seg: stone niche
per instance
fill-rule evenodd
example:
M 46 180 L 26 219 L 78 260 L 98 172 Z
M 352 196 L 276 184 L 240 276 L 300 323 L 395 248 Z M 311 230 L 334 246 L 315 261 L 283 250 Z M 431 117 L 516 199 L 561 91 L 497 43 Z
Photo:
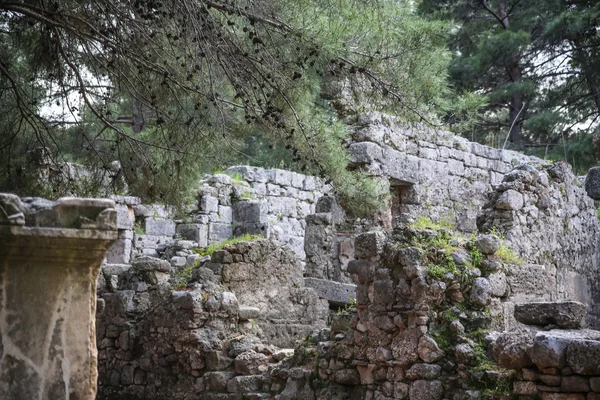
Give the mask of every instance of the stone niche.
M 28 399 L 57 400 L 65 399 L 94 400 L 97 388 L 97 354 L 95 337 L 96 279 L 106 252 L 117 236 L 115 203 L 111 200 L 64 198 L 55 202 L 37 198 L 20 198 L 11 194 L 0 194 L 0 398 L 6 400 Z

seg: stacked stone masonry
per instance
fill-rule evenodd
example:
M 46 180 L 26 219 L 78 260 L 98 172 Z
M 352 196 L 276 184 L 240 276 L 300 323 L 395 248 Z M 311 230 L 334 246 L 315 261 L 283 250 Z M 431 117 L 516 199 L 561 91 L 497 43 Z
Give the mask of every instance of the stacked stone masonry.
M 289 172 L 248 167 L 231 167 L 226 173 L 209 176 L 201 183 L 196 202 L 179 221 L 168 207 L 142 205 L 137 198 L 115 197 L 119 213 L 119 238 L 101 276 L 105 313 L 99 316 L 101 399 L 123 394 L 140 398 L 239 399 L 243 398 L 390 399 L 474 399 L 488 396 L 475 380 L 498 386 L 536 385 L 538 395 L 559 399 L 569 385 L 551 395 L 541 394 L 539 379 L 526 380 L 521 366 L 518 373 L 478 367 L 482 354 L 492 355 L 500 333 L 484 335 L 483 330 L 510 331 L 525 329 L 521 305 L 529 302 L 577 300 L 589 308 L 582 318 L 592 328 L 600 325 L 600 280 L 597 273 L 599 252 L 597 239 L 600 229 L 593 202 L 585 193 L 582 179 L 575 177 L 566 163 L 551 164 L 513 152 L 492 149 L 443 132 L 376 113 L 360 116 L 348 145 L 353 167 L 390 180 L 392 193 L 389 208 L 370 220 L 349 217 L 317 179 Z M 410 225 L 422 216 L 453 225 L 462 233 L 492 232 L 504 236 L 502 247 L 512 249 L 523 262 L 501 263 L 482 247 L 486 262 L 458 279 L 454 276 L 431 277 L 409 247 L 393 245 L 416 235 Z M 191 250 L 247 233 L 260 234 L 284 244 L 298 257 L 268 241 L 258 245 L 239 244 L 202 259 Z M 355 296 L 358 314 L 346 310 L 330 317 L 331 330 L 317 331 L 327 324 L 327 301 L 332 307 L 352 303 Z M 576 331 L 574 340 L 597 340 L 594 331 Z M 478 246 L 489 246 L 495 235 L 479 235 Z M 273 346 L 290 347 L 300 338 L 307 338 L 293 353 Z M 460 267 L 469 249 L 450 255 Z M 194 266 L 191 278 L 183 281 L 178 275 Z M 436 233 L 422 232 L 416 236 L 432 241 Z M 553 375 L 529 364 L 532 372 Z M 594 377 L 588 383 L 593 397 Z M 565 326 L 550 323 L 548 329 Z
M 301 260 L 305 260 L 304 237 L 307 216 L 314 213 L 317 200 L 330 191 L 330 187 L 324 184 L 317 178 L 283 170 L 267 170 L 255 167 L 240 166 L 229 168 L 226 173 L 209 176 L 200 182 L 195 203 L 186 210 L 185 219 L 175 219 L 175 208 L 162 205 L 142 205 L 139 198 L 128 196 L 112 196 L 117 203 L 119 238 L 107 255 L 107 262 L 113 264 L 125 264 L 139 255 L 159 256 L 163 247 L 177 239 L 188 240 L 195 243 L 197 247 L 202 247 L 246 234 L 252 234 L 275 239 L 291 247 Z

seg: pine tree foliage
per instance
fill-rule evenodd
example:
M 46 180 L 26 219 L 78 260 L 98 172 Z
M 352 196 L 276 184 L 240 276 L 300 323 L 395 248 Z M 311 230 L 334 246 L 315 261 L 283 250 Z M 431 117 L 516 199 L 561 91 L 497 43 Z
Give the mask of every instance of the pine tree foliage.
M 349 171 L 343 144 L 348 128 L 319 96 L 325 77 L 361 82 L 360 99 L 372 107 L 389 109 L 408 118 L 425 118 L 434 109 L 461 113 L 448 98 L 446 70 L 450 57 L 445 48 L 449 27 L 446 22 L 424 20 L 416 15 L 413 1 L 313 0 L 146 0 L 124 1 L 102 0 L 0 1 L 0 109 L 3 115 L 0 141 L 3 187 L 20 180 L 26 153 L 40 146 L 50 149 L 54 163 L 75 159 L 108 171 L 113 160 L 120 160 L 125 178 L 134 192 L 147 198 L 171 202 L 194 183 L 200 174 L 232 160 L 253 159 L 243 152 L 249 136 L 261 138 L 262 144 L 283 149 L 299 171 L 318 174 L 332 181 L 344 200 L 358 213 L 373 212 L 383 203 L 389 191 L 382 182 L 370 179 L 362 171 Z M 57 117 L 48 115 L 49 105 L 62 111 Z
M 575 1 L 567 0 L 530 1 L 510 0 L 425 0 L 420 5 L 420 13 L 431 18 L 452 21 L 456 24 L 449 43 L 453 56 L 449 71 L 452 83 L 457 88 L 488 95 L 488 103 L 474 134 L 481 142 L 502 146 L 506 136 L 518 148 L 532 146 L 537 149 L 556 146 L 555 154 L 564 156 L 566 148 L 584 150 L 582 135 L 590 135 L 600 124 L 600 68 L 600 3 L 592 0 Z M 588 152 L 581 152 L 579 160 L 590 160 Z

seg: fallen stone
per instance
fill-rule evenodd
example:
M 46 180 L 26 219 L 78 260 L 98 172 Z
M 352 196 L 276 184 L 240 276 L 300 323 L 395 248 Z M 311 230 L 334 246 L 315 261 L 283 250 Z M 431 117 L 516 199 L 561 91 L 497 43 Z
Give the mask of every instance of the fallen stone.
M 515 305 L 514 316 L 517 321 L 529 325 L 557 325 L 563 328 L 579 328 L 583 326 L 587 313 L 585 305 L 579 302 L 573 301 L 566 301 L 564 302 L 544 302 L 523 304 Z

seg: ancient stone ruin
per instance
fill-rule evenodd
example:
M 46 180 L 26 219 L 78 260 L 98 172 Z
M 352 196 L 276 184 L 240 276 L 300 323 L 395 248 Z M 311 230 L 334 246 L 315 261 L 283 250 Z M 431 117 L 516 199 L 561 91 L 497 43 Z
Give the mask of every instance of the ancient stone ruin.
M 115 203 L 110 200 L 64 198 L 56 202 L 35 198 L 22 198 L 8 194 L 0 194 L 0 398 L 8 400 L 37 399 L 49 400 L 94 399 L 97 387 L 97 358 L 95 326 L 96 302 L 96 279 L 109 246 L 117 238 Z
M 98 400 L 208 399 L 496 399 L 593 400 L 600 397 L 600 331 L 599 245 L 600 225 L 593 200 L 600 197 L 594 171 L 587 178 L 574 176 L 568 163 L 549 163 L 517 153 L 489 148 L 445 132 L 371 112 L 357 118 L 348 147 L 353 167 L 390 181 L 391 199 L 387 208 L 371 218 L 353 218 L 336 199 L 333 189 L 317 178 L 283 170 L 238 166 L 205 178 L 198 184 L 196 201 L 182 212 L 163 205 L 144 204 L 134 196 L 114 196 L 116 239 L 105 258 L 97 283 L 98 308 L 95 323 L 98 367 Z M 39 200 L 24 200 L 15 209 L 22 210 L 26 221 L 55 221 L 45 212 L 29 218 L 42 208 Z M 57 225 L 87 229 L 101 220 L 98 213 Z M 20 220 L 8 205 L 5 225 Z M 56 211 L 75 199 L 45 207 Z M 55 222 L 25 222 L 40 226 L 57 226 Z

